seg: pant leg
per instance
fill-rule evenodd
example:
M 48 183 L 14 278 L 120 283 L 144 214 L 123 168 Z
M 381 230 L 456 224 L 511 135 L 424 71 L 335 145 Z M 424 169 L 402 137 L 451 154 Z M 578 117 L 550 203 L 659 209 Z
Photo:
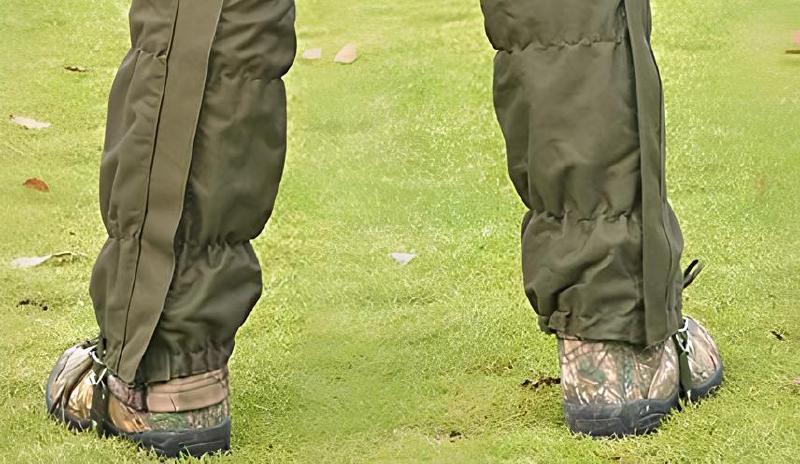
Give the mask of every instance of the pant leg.
M 109 238 L 96 262 L 90 288 L 104 348 L 103 357 L 110 370 L 125 382 L 157 382 L 223 368 L 232 352 L 235 334 L 262 293 L 260 267 L 249 241 L 261 232 L 272 211 L 282 171 L 286 145 L 286 100 L 282 77 L 288 70 L 295 55 L 294 0 L 134 0 L 130 12 L 132 46 L 121 66 L 111 89 L 105 145 L 100 176 L 100 207 Z
M 616 340 L 645 345 L 662 341 L 679 327 L 682 283 L 679 262 L 683 245 L 679 226 L 666 197 L 664 170 L 664 119 L 661 82 L 649 42 L 650 13 L 648 0 L 482 0 L 487 35 L 497 52 L 495 60 L 494 99 L 498 119 L 505 138 L 511 179 L 529 210 L 523 220 L 522 255 L 525 290 L 543 330 L 594 340 Z

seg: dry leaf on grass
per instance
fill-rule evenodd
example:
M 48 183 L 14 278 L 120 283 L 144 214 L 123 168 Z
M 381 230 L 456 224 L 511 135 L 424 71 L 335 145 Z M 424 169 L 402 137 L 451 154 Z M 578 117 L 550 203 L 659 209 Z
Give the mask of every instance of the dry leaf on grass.
M 800 46 L 800 31 L 795 31 L 793 34 L 793 43 L 796 45 Z M 785 51 L 788 54 L 800 54 L 800 49 L 790 49 Z
M 336 55 L 333 62 L 344 64 L 350 64 L 356 61 L 358 57 L 358 53 L 356 45 L 351 43 L 344 46 Z
M 88 68 L 82 66 L 74 65 L 64 65 L 64 69 L 71 72 L 82 73 L 88 72 Z
M 395 252 L 388 255 L 401 265 L 406 265 L 418 256 L 415 254 L 409 253 Z
M 53 259 L 71 257 L 81 256 L 80 254 L 68 251 L 66 252 L 60 252 L 44 256 L 32 257 L 21 257 L 11 261 L 11 266 L 16 268 L 25 269 L 39 266 Z
M 317 60 L 321 59 L 322 55 L 322 49 L 320 48 L 312 48 L 307 50 L 302 54 L 302 58 L 308 60 Z
M 793 385 L 800 387 L 800 377 L 797 377 L 799 378 L 794 379 L 793 383 L 795 384 Z
M 22 185 L 27 188 L 43 192 L 49 192 L 49 185 L 40 179 L 36 178 L 30 178 L 25 181 Z
M 34 119 L 23 116 L 13 115 L 13 113 L 10 117 L 10 121 L 15 124 L 23 127 L 27 129 L 37 130 L 40 129 L 45 129 L 51 127 L 51 124 L 47 122 L 38 121 Z

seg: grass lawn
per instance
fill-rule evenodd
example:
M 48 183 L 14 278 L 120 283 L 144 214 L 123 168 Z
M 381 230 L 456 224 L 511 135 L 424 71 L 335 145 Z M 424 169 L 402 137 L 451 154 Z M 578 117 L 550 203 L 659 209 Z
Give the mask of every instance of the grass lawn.
M 449 0 L 298 0 L 299 48 L 323 47 L 323 61 L 298 61 L 287 78 L 290 117 L 289 154 L 277 211 L 255 246 L 264 268 L 265 294 L 239 336 L 232 367 L 233 455 L 208 459 L 221 462 L 797 462 L 800 445 L 800 280 L 800 56 L 785 55 L 793 30 L 800 29 L 800 3 L 795 0 L 654 0 L 654 46 L 665 78 L 669 147 L 668 187 L 687 239 L 685 261 L 699 256 L 709 267 L 686 295 L 685 310 L 708 325 L 724 353 L 728 382 L 716 397 L 672 417 L 655 435 L 614 441 L 571 437 L 562 421 L 559 387 L 522 388 L 523 380 L 558 375 L 555 341 L 539 332 L 521 289 L 518 234 L 523 209 L 506 176 L 503 144 L 491 104 L 492 51 L 484 36 L 478 0 Z M 97 203 L 97 176 L 108 87 L 127 46 L 126 0 L 1 0 L 0 5 L 0 295 L 0 462 L 139 462 L 156 460 L 128 443 L 64 431 L 44 416 L 42 386 L 55 358 L 67 345 L 95 334 L 96 327 L 87 292 L 89 271 L 104 239 Z M 65 250 L 86 256 L 20 271 L 9 266 L 11 259 Z M 363 56 L 352 66 L 333 65 L 335 51 L 346 42 L 358 43 Z M 29 132 L 6 121 L 10 113 L 52 122 L 50 129 Z M 21 186 L 30 176 L 46 180 L 52 191 L 44 194 Z M 387 256 L 394 251 L 416 252 L 419 258 L 401 267 Z M 85 66 L 85 74 L 66 71 L 63 65 Z

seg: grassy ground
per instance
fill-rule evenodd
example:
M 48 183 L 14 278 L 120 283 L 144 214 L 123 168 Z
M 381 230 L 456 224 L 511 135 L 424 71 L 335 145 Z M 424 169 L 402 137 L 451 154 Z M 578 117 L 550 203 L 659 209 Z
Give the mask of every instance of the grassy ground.
M 607 441 L 571 437 L 562 422 L 558 386 L 522 389 L 523 379 L 557 374 L 554 340 L 539 333 L 520 289 L 518 225 L 522 210 L 505 175 L 502 141 L 491 109 L 491 52 L 483 34 L 478 1 L 364 1 L 298 0 L 299 48 L 323 46 L 326 61 L 297 63 L 287 79 L 290 95 L 290 152 L 277 212 L 256 247 L 265 269 L 266 293 L 240 335 L 233 366 L 234 454 L 209 461 L 271 462 L 790 462 L 800 453 L 800 374 L 800 286 L 800 211 L 795 204 L 800 195 L 800 58 L 784 55 L 792 29 L 800 29 L 800 4 L 795 0 L 655 0 L 655 45 L 665 79 L 668 114 L 670 194 L 687 236 L 686 258 L 702 257 L 710 267 L 686 295 L 686 309 L 707 323 L 721 346 L 727 365 L 727 384 L 717 397 L 671 418 L 658 433 L 644 438 Z M 0 462 L 140 462 L 154 459 L 125 443 L 66 432 L 44 418 L 41 387 L 55 357 L 66 345 L 95 333 L 87 287 L 92 258 L 104 241 L 97 206 L 96 174 L 102 141 L 106 91 L 127 43 L 125 0 L 3 0 L 0 5 L 0 114 L 21 114 L 52 122 L 53 128 L 32 133 L 0 120 L 0 317 L 4 323 L 0 344 Z M 74 250 L 88 257 L 21 272 L 7 265 L 12 258 Z M 348 40 L 360 44 L 363 56 L 353 67 L 335 66 L 328 59 Z M 393 251 L 414 251 L 420 258 L 402 268 L 386 257 Z M 34 175 L 51 184 L 47 194 L 22 188 L 20 183 Z M 80 75 L 61 69 L 66 63 L 90 68 Z

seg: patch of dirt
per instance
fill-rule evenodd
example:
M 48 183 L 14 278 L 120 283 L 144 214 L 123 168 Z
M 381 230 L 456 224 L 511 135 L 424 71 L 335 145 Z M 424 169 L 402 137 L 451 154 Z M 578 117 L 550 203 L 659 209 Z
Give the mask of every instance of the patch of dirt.
M 561 379 L 554 377 L 540 377 L 535 380 L 529 379 L 525 379 L 520 385 L 521 387 L 530 389 L 535 390 L 541 387 L 557 385 L 561 384 Z
M 37 308 L 43 311 L 47 311 L 49 308 L 48 303 L 39 301 L 32 299 L 24 299 L 19 301 L 17 305 L 18 307 L 29 306 Z

